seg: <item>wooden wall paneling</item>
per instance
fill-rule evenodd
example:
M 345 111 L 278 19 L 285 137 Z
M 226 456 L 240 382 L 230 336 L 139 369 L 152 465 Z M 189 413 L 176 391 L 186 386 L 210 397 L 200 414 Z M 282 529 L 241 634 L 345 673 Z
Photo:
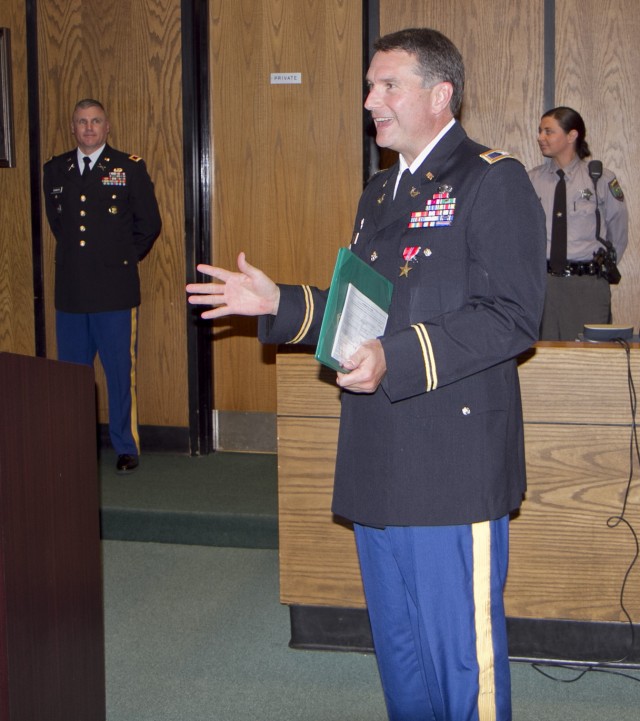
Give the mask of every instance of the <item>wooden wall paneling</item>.
M 100 65 L 92 69 L 90 63 L 83 71 L 82 16 L 82 3 L 78 0 L 71 0 L 67 3 L 53 2 L 38 6 L 38 53 L 40 82 L 39 93 L 40 117 L 48 119 L 40 128 L 41 151 L 43 160 L 55 154 L 59 154 L 73 146 L 73 138 L 70 133 L 70 118 L 73 106 L 80 97 L 100 95 L 101 89 L 98 84 Z M 56 358 L 54 291 L 54 260 L 55 244 L 47 223 L 43 208 L 43 240 L 47 351 L 48 357 Z M 81 92 L 82 84 L 81 73 L 94 72 L 94 77 L 84 80 L 85 91 Z
M 543 95 L 543 26 L 544 0 L 529 2 L 524 0 L 488 2 L 484 0 L 453 0 L 445 4 L 428 2 L 417 3 L 410 0 L 380 0 L 380 33 L 384 34 L 409 27 L 432 27 L 442 32 L 453 41 L 462 53 L 466 71 L 466 86 L 461 119 L 469 136 L 481 143 L 510 151 L 528 167 L 538 163 L 535 140 Z
M 0 26 L 9 28 L 11 37 L 13 116 L 16 168 L 0 168 L 0 350 L 31 356 L 35 350 L 33 285 L 32 278 L 31 215 L 29 169 L 27 53 L 26 48 L 26 18 L 23 0 L 4 0 L 0 7 Z
M 640 66 L 637 44 L 640 33 L 640 7 L 635 0 L 609 0 L 605 2 L 568 0 L 556 5 L 556 104 L 574 107 L 584 118 L 592 157 L 603 161 L 604 165 L 616 173 L 624 192 L 629 211 L 629 247 L 620 265 L 623 278 L 619 286 L 612 288 L 614 321 L 633 324 L 637 330 L 640 320 L 640 284 L 636 281 L 640 276 L 640 233 L 638 226 L 640 215 L 640 177 L 637 172 L 640 159 L 637 118 L 640 113 L 640 96 L 637 91 Z
M 48 119 L 41 127 L 42 156 L 61 153 L 74 145 L 69 126 L 73 105 L 81 97 L 96 97 L 105 104 L 112 126 L 109 142 L 115 147 L 143 156 L 154 181 L 164 227 L 149 256 L 141 263 L 142 302 L 140 315 L 138 379 L 139 420 L 143 425 L 188 426 L 186 346 L 182 135 L 180 0 L 148 0 L 132 3 L 102 3 L 97 0 L 53 1 L 39 5 L 40 104 L 42 117 Z M 53 237 L 45 226 L 48 354 L 55 358 L 55 338 L 53 296 Z M 100 421 L 107 419 L 107 402 L 103 371 L 97 362 L 96 369 Z
M 233 3 L 215 0 L 210 3 L 214 178 L 213 259 L 219 265 L 235 267 L 238 251 L 246 250 L 248 260 L 281 282 L 307 282 L 327 288 L 338 248 L 349 243 L 356 204 L 362 187 L 361 108 L 362 100 L 361 45 L 361 3 L 336 0 L 300 3 L 295 0 L 242 0 Z M 275 348 L 262 348 L 255 339 L 256 320 L 235 318 L 218 322 L 214 329 L 214 399 L 217 410 L 275 412 Z M 270 84 L 270 73 L 296 73 L 302 73 L 302 84 Z

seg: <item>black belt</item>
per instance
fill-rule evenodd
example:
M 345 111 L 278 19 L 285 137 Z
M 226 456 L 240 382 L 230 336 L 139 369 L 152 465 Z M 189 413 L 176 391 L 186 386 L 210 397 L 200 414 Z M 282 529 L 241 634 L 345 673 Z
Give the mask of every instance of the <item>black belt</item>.
M 547 271 L 550 275 L 558 277 L 581 276 L 601 276 L 601 266 L 595 262 L 568 262 L 562 272 L 554 272 L 551 270 L 550 263 L 547 261 Z

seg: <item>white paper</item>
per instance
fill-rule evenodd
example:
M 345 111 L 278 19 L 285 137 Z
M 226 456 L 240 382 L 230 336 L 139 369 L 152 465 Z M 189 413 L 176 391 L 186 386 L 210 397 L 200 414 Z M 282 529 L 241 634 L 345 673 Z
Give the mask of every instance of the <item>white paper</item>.
M 331 354 L 334 359 L 341 363 L 347 360 L 363 342 L 379 337 L 383 334 L 387 323 L 388 314 L 357 289 L 353 284 L 349 284 L 341 316 L 337 328 Z

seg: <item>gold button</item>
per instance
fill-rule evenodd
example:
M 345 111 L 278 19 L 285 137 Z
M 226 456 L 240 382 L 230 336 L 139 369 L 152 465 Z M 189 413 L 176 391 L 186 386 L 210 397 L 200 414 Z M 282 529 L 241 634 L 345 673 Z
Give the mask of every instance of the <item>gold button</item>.
M 124 265 L 128 265 L 128 260 L 125 260 L 124 263 Z
M 114 193 L 111 197 L 113 198 L 111 199 L 115 199 L 113 200 L 117 199 L 117 195 L 115 194 Z
M 79 227 L 81 228 L 79 228 L 81 232 L 85 232 L 86 231 L 86 227 L 83 225 L 81 226 Z
M 80 216 L 82 217 L 86 216 L 86 211 L 82 210 L 80 212 Z
M 80 197 L 80 201 L 82 202 L 86 202 L 86 197 L 85 195 L 81 195 Z
M 83 247 L 86 245 L 86 241 L 84 240 L 80 240 L 80 246 Z

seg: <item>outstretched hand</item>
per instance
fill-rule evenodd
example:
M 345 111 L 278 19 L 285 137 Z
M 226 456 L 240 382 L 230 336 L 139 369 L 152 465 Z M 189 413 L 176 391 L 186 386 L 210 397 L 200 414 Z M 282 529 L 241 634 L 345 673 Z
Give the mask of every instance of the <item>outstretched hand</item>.
M 188 303 L 195 305 L 211 305 L 213 309 L 204 311 L 200 316 L 205 319 L 219 318 L 230 315 L 258 316 L 277 313 L 280 297 L 280 289 L 265 273 L 246 262 L 245 252 L 240 252 L 237 262 L 239 273 L 204 264 L 197 265 L 198 271 L 213 278 L 216 282 L 187 284 L 186 290 L 189 294 Z

